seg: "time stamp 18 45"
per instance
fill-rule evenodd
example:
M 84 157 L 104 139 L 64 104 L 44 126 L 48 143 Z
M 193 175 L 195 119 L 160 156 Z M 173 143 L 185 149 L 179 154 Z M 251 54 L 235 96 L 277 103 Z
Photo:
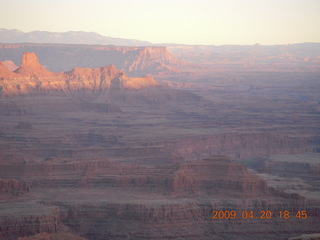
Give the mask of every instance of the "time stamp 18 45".
M 255 218 L 260 219 L 270 219 L 274 218 L 287 219 L 295 218 L 300 219 L 307 219 L 308 217 L 307 211 L 290 211 L 286 210 L 278 211 L 274 211 L 264 210 L 257 212 L 249 210 L 238 211 L 230 210 L 232 211 L 226 210 L 215 210 L 213 211 L 212 212 L 212 219 L 251 219 Z

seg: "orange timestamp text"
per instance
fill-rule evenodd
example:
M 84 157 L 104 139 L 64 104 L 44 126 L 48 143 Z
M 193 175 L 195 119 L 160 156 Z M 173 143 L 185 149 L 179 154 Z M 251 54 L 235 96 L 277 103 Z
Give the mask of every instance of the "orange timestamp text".
M 258 212 L 244 210 L 240 212 L 240 211 L 236 212 L 238 211 L 230 210 L 232 211 L 226 210 L 215 210 L 213 211 L 212 212 L 212 219 L 250 219 L 254 218 L 263 219 L 270 219 L 276 217 L 282 219 L 298 218 L 299 219 L 307 219 L 308 217 L 307 211 L 299 211 L 291 212 L 287 210 L 273 212 L 273 211 L 266 210 L 262 210 Z

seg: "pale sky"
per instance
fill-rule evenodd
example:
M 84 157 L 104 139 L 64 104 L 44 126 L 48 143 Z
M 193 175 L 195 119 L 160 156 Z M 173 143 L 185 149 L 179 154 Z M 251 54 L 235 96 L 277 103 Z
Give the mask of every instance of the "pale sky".
M 205 44 L 215 45 L 232 44 L 283 44 L 307 42 L 320 42 L 320 0 L 115 0 L 111 1 L 107 0 L 0 0 L 0 28 L 17 29 L 26 32 L 38 30 L 58 32 L 75 31 L 83 31 L 96 32 L 105 36 L 143 40 L 158 43 Z

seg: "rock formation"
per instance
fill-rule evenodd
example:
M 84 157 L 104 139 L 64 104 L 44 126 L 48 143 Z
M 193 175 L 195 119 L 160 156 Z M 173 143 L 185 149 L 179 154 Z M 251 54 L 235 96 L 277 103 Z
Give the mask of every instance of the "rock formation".
M 119 46 L 76 45 L 50 44 L 37 44 L 31 43 L 21 44 L 0 44 L 0 61 L 9 60 L 14 61 L 18 66 L 20 57 L 23 52 L 35 52 L 41 61 L 47 68 L 49 70 L 55 72 L 61 72 L 68 71 L 76 67 L 85 68 L 97 68 L 112 64 L 118 69 L 125 72 L 130 76 L 137 76 L 139 77 L 151 74 L 171 73 L 174 74 L 180 71 L 179 69 L 186 64 L 181 62 L 164 47 L 160 46 L 138 47 Z
M 215 157 L 213 158 L 208 158 L 203 160 L 190 163 L 185 163 L 179 166 L 178 170 L 173 174 L 173 190 L 178 192 L 183 191 L 189 192 L 206 191 L 217 193 L 221 190 L 225 193 L 229 191 L 234 192 L 238 192 L 252 194 L 263 194 L 267 193 L 267 183 L 250 172 L 242 165 L 231 161 L 224 157 Z
M 182 62 L 178 60 L 164 47 L 147 47 L 139 51 L 137 55 L 135 55 L 130 64 L 125 66 L 126 71 L 135 73 L 135 75 L 140 75 L 144 73 L 144 72 L 148 72 L 153 74 L 166 73 L 170 73 L 179 72 L 179 70 L 173 66 L 177 67 L 182 65 Z
M 29 204 L 25 202 L 22 204 L 15 204 L 15 211 L 8 211 L 12 205 L 6 203 L 2 205 L 3 209 L 0 210 L 0 239 L 12 240 L 16 240 L 20 236 L 27 236 L 34 235 L 38 233 L 43 232 L 52 233 L 57 232 L 60 224 L 59 212 L 59 208 L 52 206 L 45 206 L 41 204 Z
M 35 54 L 29 53 L 23 57 L 21 67 L 14 73 L 5 68 L 1 71 L 0 132 L 0 239 L 15 240 L 19 237 L 73 239 L 78 237 L 68 234 L 76 232 L 80 236 L 92 240 L 121 239 L 185 239 L 194 240 L 251 239 L 286 240 L 290 237 L 318 231 L 320 222 L 319 215 L 319 166 L 317 153 L 310 163 L 306 155 L 299 155 L 298 160 L 286 158 L 282 161 L 271 160 L 270 154 L 288 154 L 319 150 L 319 125 L 316 81 L 311 81 L 315 88 L 307 101 L 295 91 L 278 99 L 261 95 L 252 97 L 248 92 L 224 89 L 207 93 L 203 98 L 191 93 L 162 87 L 151 77 L 133 78 L 120 71 L 121 57 L 112 59 L 115 64 L 105 67 L 80 65 L 67 72 L 54 73 L 46 70 L 39 62 Z M 90 46 L 85 60 L 91 62 L 93 48 L 104 56 L 111 51 L 117 52 L 114 56 L 126 56 L 128 61 L 124 66 L 132 66 L 132 73 L 148 68 L 153 69 L 166 67 L 169 57 L 162 48 L 133 48 L 101 46 Z M 237 211 L 237 219 L 212 219 L 214 210 L 219 211 Z M 254 211 L 255 218 L 242 219 L 242 211 Z M 262 211 L 271 211 L 273 215 L 271 219 L 258 218 Z M 278 212 L 290 210 L 290 219 L 280 218 Z M 304 219 L 295 216 L 296 211 L 307 211 L 308 217 Z M 268 89 L 262 93 L 278 94 L 277 87 Z M 16 46 L 10 45 L 15 50 L 21 50 L 21 45 Z M 83 56 L 75 54 L 81 64 Z M 39 55 L 42 64 L 45 55 Z M 292 101 L 291 95 L 299 100 Z
M 126 88 L 133 89 L 140 89 L 146 87 L 158 86 L 159 85 L 154 79 L 150 77 L 138 78 L 131 78 L 127 77 L 124 73 L 116 69 L 113 64 L 107 67 L 95 68 L 75 68 L 71 71 L 66 73 L 67 81 L 67 87 L 72 90 L 81 89 L 86 89 L 91 90 L 100 91 L 104 89 L 113 90 L 118 90 Z
M 18 69 L 18 66 L 14 64 L 14 62 L 10 60 L 7 60 L 2 62 L 5 67 L 11 71 L 14 71 Z
M 27 164 L 23 169 L 15 169 L 15 173 L 22 173 L 24 178 L 33 185 L 30 194 L 24 197 L 27 203 L 31 198 L 42 205 L 32 206 L 30 212 L 24 212 L 22 216 L 14 212 L 7 213 L 7 218 L 0 219 L 1 227 L 0 236 L 26 236 L 40 233 L 45 236 L 67 236 L 62 229 L 67 227 L 83 237 L 97 240 L 109 238 L 116 239 L 170 239 L 199 239 L 204 240 L 233 238 L 238 235 L 238 239 L 286 239 L 288 233 L 296 235 L 305 231 L 311 232 L 318 228 L 319 220 L 316 215 L 320 209 L 317 201 L 310 201 L 300 196 L 285 194 L 270 188 L 264 181 L 241 165 L 222 156 L 214 156 L 210 158 L 192 162 L 159 167 L 145 167 L 137 165 L 120 164 L 103 160 L 63 163 Z M 278 212 L 289 206 L 290 211 L 295 212 L 304 209 L 308 214 L 308 218 L 303 220 L 293 216 L 285 221 L 277 216 Z M 235 219 L 212 219 L 213 210 L 235 210 L 239 216 Z M 272 219 L 263 219 L 259 218 L 261 210 L 269 210 L 274 214 Z M 256 217 L 245 219 L 241 216 L 242 211 L 253 211 Z M 13 174 L 8 165 L 2 169 L 1 175 Z
M 0 66 L 0 76 L 2 80 L 0 84 L 1 92 L 1 96 L 33 94 L 32 93 L 47 91 L 55 91 L 66 92 L 83 90 L 103 92 L 103 91 L 121 89 L 140 89 L 148 87 L 155 87 L 160 85 L 151 77 L 137 78 L 130 78 L 124 73 L 118 70 L 112 65 L 107 67 L 95 68 L 74 68 L 72 71 L 63 73 L 55 73 L 47 71 L 39 62 L 37 56 L 33 53 L 28 52 L 23 54 L 22 59 L 22 64 L 14 73 L 9 70 L 2 64 Z
M 245 133 L 243 134 L 219 134 L 207 137 L 195 138 L 187 138 L 177 143 L 172 154 L 176 158 L 182 158 L 187 160 L 200 159 L 215 154 L 227 155 L 233 159 L 242 159 L 263 156 L 278 153 L 295 153 L 313 150 L 308 145 L 308 138 L 300 137 L 291 137 L 262 133 Z
M 36 55 L 36 54 L 29 52 L 27 52 L 22 55 L 22 61 L 21 65 L 15 72 L 21 75 L 28 76 L 33 76 L 42 77 L 40 76 L 46 77 L 52 75 L 52 73 L 48 71 L 40 64 Z
M 29 191 L 29 187 L 27 183 L 21 180 L 15 179 L 0 179 L 0 191 L 2 194 L 7 193 L 14 195 L 20 195 L 24 193 Z
M 238 194 L 259 195 L 264 195 L 268 193 L 267 186 L 265 182 L 250 172 L 242 165 L 228 159 L 229 158 L 217 156 L 194 162 L 168 166 L 148 168 L 137 165 L 130 165 L 118 164 L 106 161 L 107 160 L 84 161 L 65 164 L 63 163 L 36 163 L 24 165 L 3 165 L 0 171 L 0 175 L 4 177 L 9 177 L 22 178 L 26 180 L 34 186 L 76 187 L 81 185 L 85 178 L 88 185 L 93 186 L 126 187 L 149 188 L 156 189 L 160 192 L 166 192 L 167 194 L 182 195 L 198 194 L 206 192 L 209 193 L 215 193 L 223 191 L 224 193 L 233 192 Z
M 7 78 L 12 78 L 16 77 L 16 74 L 15 74 L 6 67 L 3 62 L 0 62 L 0 79 L 3 80 Z

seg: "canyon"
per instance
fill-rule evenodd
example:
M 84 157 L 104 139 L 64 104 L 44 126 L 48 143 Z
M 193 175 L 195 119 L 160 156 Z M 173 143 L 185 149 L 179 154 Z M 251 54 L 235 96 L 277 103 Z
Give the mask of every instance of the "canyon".
M 0 239 L 14 240 L 57 239 L 217 239 L 288 239 L 304 234 L 319 233 L 320 217 L 319 90 L 317 71 L 244 71 L 208 70 L 192 63 L 164 47 L 128 47 L 29 43 L 31 44 L 0 44 L 1 60 L 11 60 L 0 63 L 0 203 Z M 214 212 L 235 211 L 238 216 L 234 219 L 223 216 L 214 217 Z M 270 211 L 273 217 L 265 218 L 262 211 Z M 278 213 L 290 211 L 290 217 L 285 218 Z M 247 217 L 242 214 L 252 211 L 254 217 Z M 307 218 L 299 215 L 303 210 L 307 213 Z
M 42 64 L 50 71 L 56 72 L 69 71 L 74 68 L 98 68 L 102 66 L 114 65 L 118 69 L 125 72 L 132 77 L 141 77 L 149 74 L 162 73 L 172 73 L 179 72 L 179 66 L 184 64 L 180 61 L 168 51 L 166 47 L 160 46 L 154 47 L 142 46 L 138 47 L 130 46 L 81 45 L 67 44 L 45 44 L 23 43 L 6 44 L 0 43 L 0 61 L 11 60 L 16 66 L 20 65 L 21 55 L 25 52 L 34 52 L 39 58 Z

